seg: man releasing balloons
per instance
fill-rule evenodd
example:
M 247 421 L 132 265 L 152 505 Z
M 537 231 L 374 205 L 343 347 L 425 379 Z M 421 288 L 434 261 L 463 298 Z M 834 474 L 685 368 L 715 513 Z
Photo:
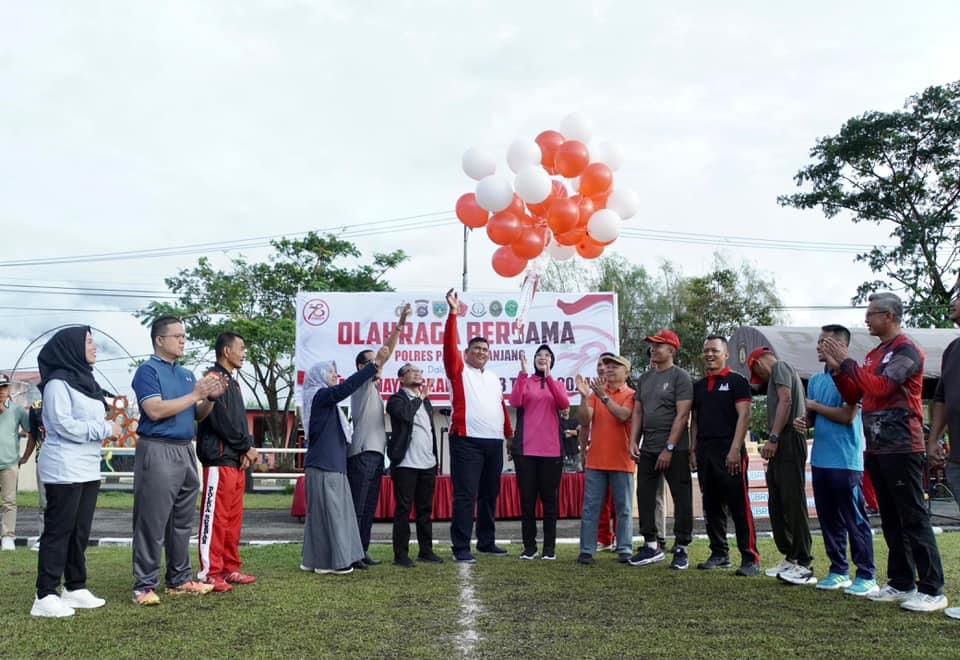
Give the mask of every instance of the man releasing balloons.
M 640 202 L 637 193 L 628 188 L 614 186 L 614 173 L 624 162 L 624 153 L 618 145 L 604 140 L 590 147 L 593 130 L 591 122 L 577 112 L 560 120 L 559 129 L 542 131 L 533 141 L 519 138 L 510 143 L 506 153 L 506 160 L 513 177 L 497 171 L 496 157 L 477 146 L 467 150 L 461 159 L 464 172 L 477 182 L 475 192 L 462 195 L 456 202 L 456 215 L 463 224 L 472 229 L 485 227 L 490 240 L 499 246 L 492 258 L 493 270 L 503 277 L 514 277 L 528 269 L 529 262 L 545 255 L 556 260 L 567 260 L 578 254 L 585 259 L 597 258 L 618 238 L 622 222 L 638 213 Z

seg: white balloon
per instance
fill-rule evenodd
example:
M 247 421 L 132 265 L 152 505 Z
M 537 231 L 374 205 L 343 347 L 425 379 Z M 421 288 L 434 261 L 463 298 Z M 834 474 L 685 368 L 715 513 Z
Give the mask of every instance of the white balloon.
M 622 221 L 619 215 L 615 212 L 609 209 L 601 209 L 593 214 L 587 224 L 587 231 L 591 238 L 599 242 L 607 242 L 615 240 L 619 235 Z
M 513 189 L 507 178 L 502 175 L 493 174 L 487 176 L 480 180 L 476 187 L 476 197 L 478 205 L 482 208 L 493 213 L 497 213 L 509 207 L 513 200 Z
M 601 162 L 607 165 L 612 171 L 616 171 L 622 167 L 625 159 L 625 155 L 622 148 L 619 144 L 608 141 L 601 141 L 590 147 L 590 152 L 592 156 L 592 162 Z
M 570 186 L 575 192 L 579 193 L 580 187 L 580 177 L 576 177 L 569 180 Z
M 585 144 L 589 143 L 592 136 L 593 130 L 592 122 L 580 113 L 575 112 L 567 115 L 560 121 L 559 128 L 561 134 L 568 140 L 577 140 Z
M 610 195 L 607 201 L 606 208 L 613 211 L 624 220 L 631 218 L 640 210 L 640 199 L 637 193 L 629 188 L 616 188 Z
M 514 173 L 518 173 L 525 168 L 539 165 L 542 158 L 542 150 L 536 142 L 520 138 L 516 138 L 509 146 L 507 152 L 507 164 Z
M 537 204 L 541 203 L 548 198 L 552 190 L 552 180 L 545 170 L 541 167 L 537 166 L 529 166 L 518 173 L 515 180 L 515 185 L 517 193 L 523 201 L 529 204 Z
M 546 251 L 551 258 L 558 261 L 564 261 L 570 259 L 576 254 L 576 250 L 575 246 L 568 246 L 560 244 L 554 240 L 547 246 Z
M 471 178 L 478 181 L 495 173 L 496 169 L 496 161 L 494 156 L 490 153 L 478 147 L 471 147 L 462 155 L 462 167 L 464 172 Z

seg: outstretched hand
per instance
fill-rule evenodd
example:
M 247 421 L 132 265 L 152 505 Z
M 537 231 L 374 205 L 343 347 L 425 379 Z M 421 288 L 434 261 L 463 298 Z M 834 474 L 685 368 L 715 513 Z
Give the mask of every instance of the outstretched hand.
M 528 373 L 528 369 L 526 356 L 524 352 L 520 350 L 519 356 L 520 368 L 520 372 L 525 374 Z
M 585 378 L 581 375 L 577 374 L 575 378 L 575 385 L 580 395 L 585 399 L 589 398 L 591 392 L 589 380 Z
M 446 300 L 448 304 L 450 311 L 456 314 L 459 312 L 459 297 L 455 290 L 456 289 L 451 288 L 446 295 Z

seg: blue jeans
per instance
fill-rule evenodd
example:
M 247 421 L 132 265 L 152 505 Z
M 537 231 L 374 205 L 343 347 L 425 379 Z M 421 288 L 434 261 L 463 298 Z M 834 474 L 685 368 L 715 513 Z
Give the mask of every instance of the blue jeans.
M 580 532 L 580 553 L 592 556 L 596 552 L 599 515 L 609 487 L 612 491 L 617 520 L 616 527 L 617 554 L 631 553 L 633 532 L 632 497 L 634 485 L 632 473 L 590 469 L 586 469 L 584 475 L 584 499 Z

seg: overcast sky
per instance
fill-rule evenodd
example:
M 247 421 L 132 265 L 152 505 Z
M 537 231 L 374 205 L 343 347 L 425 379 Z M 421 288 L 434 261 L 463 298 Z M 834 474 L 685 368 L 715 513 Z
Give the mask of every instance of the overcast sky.
M 619 142 L 628 157 L 615 182 L 639 191 L 643 209 L 628 225 L 643 229 L 855 244 L 885 242 L 889 230 L 777 207 L 776 195 L 793 191 L 792 175 L 804 164 L 816 137 L 835 133 L 846 119 L 868 110 L 894 110 L 913 92 L 958 78 L 960 6 L 957 2 L 805 2 L 782 8 L 767 3 L 519 2 L 397 2 L 321 1 L 53 2 L 34 0 L 0 4 L 0 264 L 31 257 L 61 257 L 242 239 L 429 214 L 428 220 L 451 218 L 454 201 L 473 184 L 460 170 L 460 156 L 467 147 L 481 145 L 501 156 L 514 137 L 532 138 L 574 110 L 592 118 L 597 136 Z M 33 336 L 62 323 L 88 322 L 112 334 L 134 355 L 150 351 L 146 333 L 128 313 L 50 311 L 38 308 L 137 309 L 147 300 L 10 292 L 10 284 L 163 290 L 163 278 L 195 263 L 197 255 L 81 264 L 0 268 L 0 368 L 9 368 Z M 652 268 L 669 259 L 690 275 L 706 271 L 716 248 L 734 262 L 746 260 L 773 279 L 787 306 L 845 304 L 869 272 L 848 254 L 768 250 L 621 238 L 611 249 Z M 460 284 L 461 226 L 453 222 L 400 233 L 397 222 L 354 240 L 365 254 L 402 247 L 413 258 L 388 279 L 398 290 L 435 290 Z M 490 268 L 491 243 L 481 231 L 469 243 L 472 288 L 517 290 L 520 279 L 502 280 Z M 862 312 L 816 312 L 790 311 L 792 324 L 862 323 Z M 122 361 L 100 364 L 120 389 L 129 382 Z M 208 251 L 217 264 L 236 254 Z M 244 250 L 251 259 L 266 256 L 264 248 Z M 118 353 L 102 341 L 101 358 Z

